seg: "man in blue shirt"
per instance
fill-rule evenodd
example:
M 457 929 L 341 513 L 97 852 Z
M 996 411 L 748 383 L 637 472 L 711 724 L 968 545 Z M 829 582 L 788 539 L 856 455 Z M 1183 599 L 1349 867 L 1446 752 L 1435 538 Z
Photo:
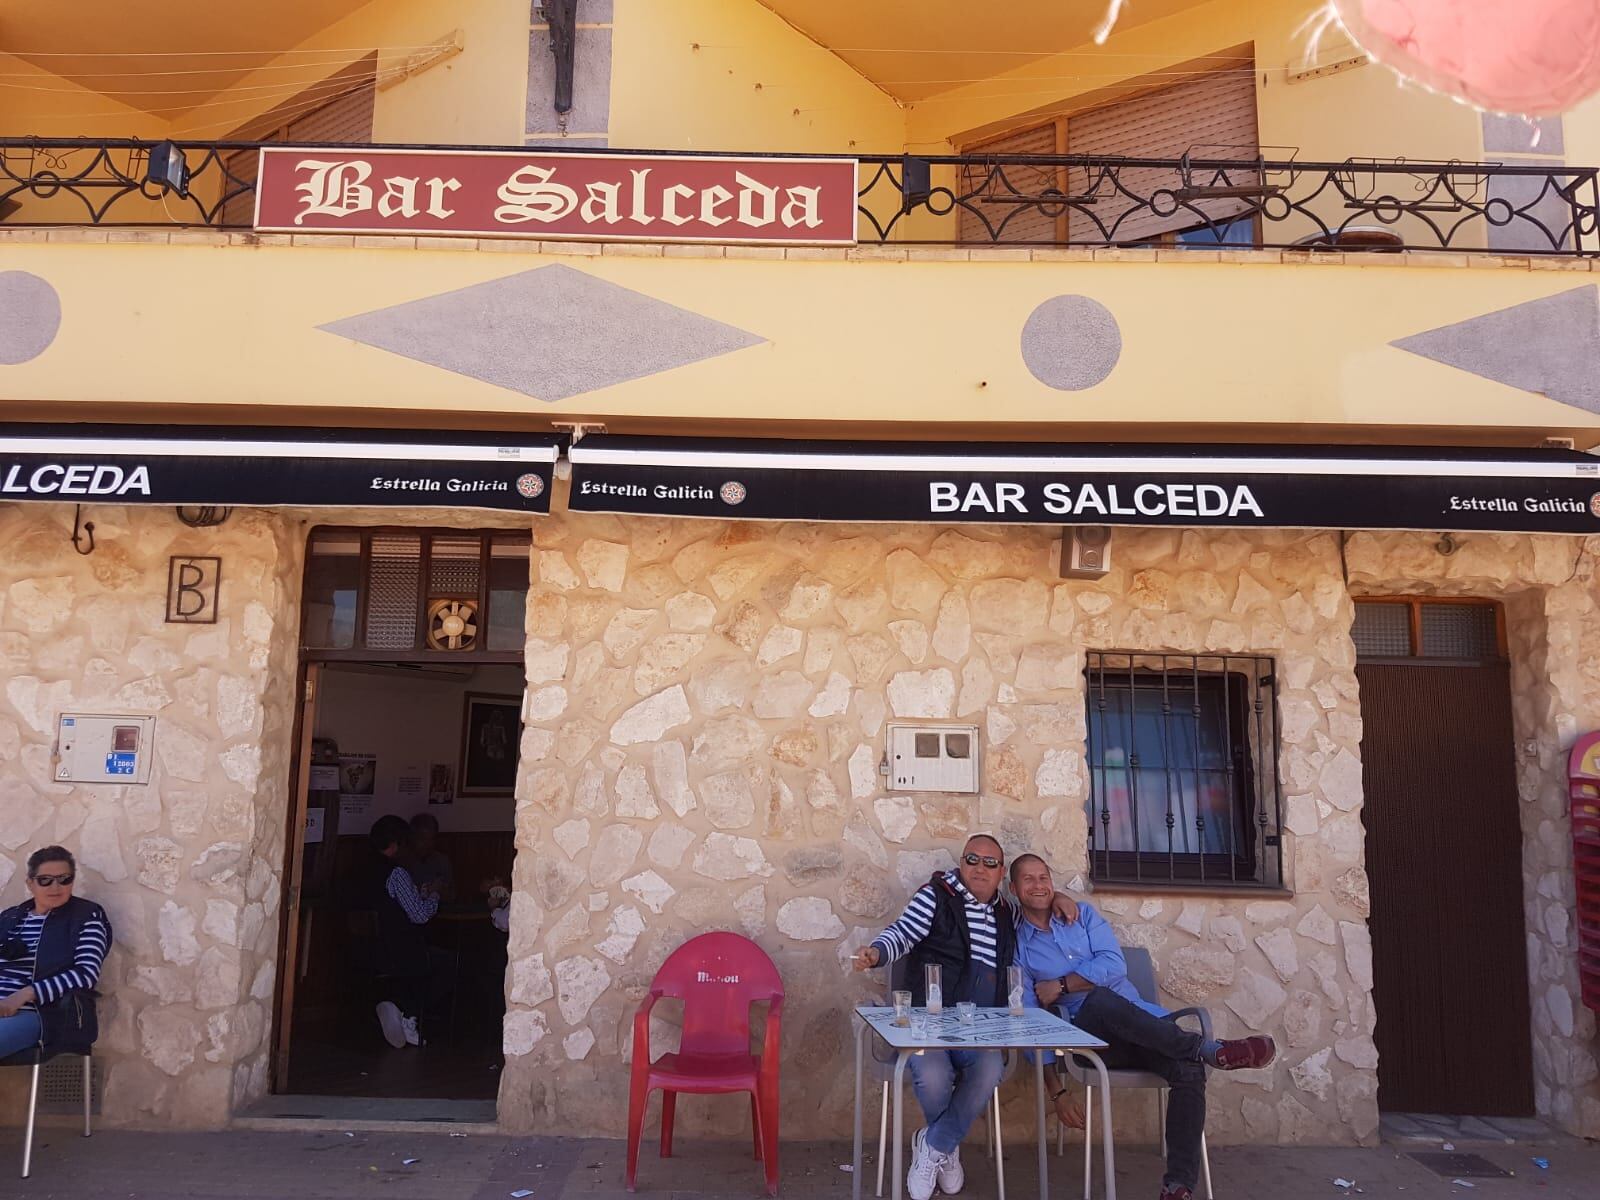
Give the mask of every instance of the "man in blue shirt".
M 1204 1129 L 1206 1066 L 1227 1070 L 1265 1067 L 1276 1055 L 1272 1038 L 1260 1036 L 1228 1041 L 1207 1041 L 1201 1034 L 1184 1029 L 1162 1007 L 1141 997 L 1128 978 L 1123 953 L 1110 926 L 1093 906 L 1079 901 L 1077 921 L 1066 923 L 1051 913 L 1056 894 L 1048 865 L 1036 855 L 1023 854 L 1010 867 L 1011 888 L 1021 906 L 1015 958 L 1025 974 L 1025 1005 L 1052 1008 L 1081 1028 L 1108 1043 L 1109 1049 L 1102 1056 L 1108 1067 L 1131 1067 L 1159 1074 L 1170 1083 L 1167 1116 L 1168 1157 L 1161 1200 L 1190 1200 L 1200 1164 L 1200 1140 Z M 1055 1093 L 1058 1115 L 1067 1125 L 1082 1125 L 1081 1107 L 1064 1100 L 1065 1086 Z

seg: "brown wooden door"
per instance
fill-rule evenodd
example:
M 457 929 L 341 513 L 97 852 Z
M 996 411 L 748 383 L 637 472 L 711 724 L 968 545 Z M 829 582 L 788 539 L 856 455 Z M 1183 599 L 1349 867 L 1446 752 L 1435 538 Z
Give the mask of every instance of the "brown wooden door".
M 1533 1114 L 1529 1000 L 1526 973 L 1519 822 L 1508 670 L 1504 663 L 1470 665 L 1358 664 L 1364 732 L 1362 747 L 1374 972 L 1380 1108 L 1387 1111 L 1515 1116 Z
M 280 955 L 281 969 L 274 1025 L 275 1042 L 272 1075 L 274 1092 L 282 1092 L 288 1089 L 296 985 L 301 976 L 301 965 L 308 955 L 312 913 L 301 906 L 304 872 L 306 817 L 310 799 L 313 759 L 312 746 L 316 725 L 316 708 L 322 670 L 321 663 L 306 664 L 298 728 L 295 789 L 293 793 L 287 842 L 283 927 L 280 933 Z

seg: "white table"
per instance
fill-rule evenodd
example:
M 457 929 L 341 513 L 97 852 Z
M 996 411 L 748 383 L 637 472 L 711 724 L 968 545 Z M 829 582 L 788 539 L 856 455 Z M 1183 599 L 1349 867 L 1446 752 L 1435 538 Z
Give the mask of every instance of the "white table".
M 922 1049 L 1035 1050 L 1039 1185 L 1040 1200 L 1048 1200 L 1048 1180 L 1044 1064 L 1057 1050 L 1081 1055 L 1092 1062 L 1100 1078 L 1102 1148 L 1107 1200 L 1116 1200 L 1116 1192 L 1111 1110 L 1111 1090 L 1103 1062 L 1097 1052 L 1108 1045 L 1049 1012 L 1028 1008 L 1021 1017 L 1013 1017 L 1003 1008 L 978 1008 L 973 1024 L 961 1025 L 952 1005 L 937 1016 L 927 1016 L 926 1009 L 912 1009 L 914 1016 L 926 1016 L 927 1028 L 919 1039 L 910 1027 L 894 1026 L 892 1007 L 860 1006 L 856 1008 L 855 1099 L 852 1200 L 861 1200 L 863 1083 L 866 1041 L 869 1031 L 896 1052 L 892 1085 L 894 1142 L 892 1200 L 901 1200 L 903 1183 L 903 1080 L 908 1059 Z

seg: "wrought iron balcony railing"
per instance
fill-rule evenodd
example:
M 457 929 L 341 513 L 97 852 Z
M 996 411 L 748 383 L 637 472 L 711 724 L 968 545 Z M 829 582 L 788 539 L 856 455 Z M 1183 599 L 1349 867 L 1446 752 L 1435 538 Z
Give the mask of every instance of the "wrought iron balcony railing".
M 1229 147 L 1198 147 L 1219 156 L 1170 159 L 1088 156 L 860 156 L 858 236 L 862 244 L 1005 246 L 1149 246 L 1454 251 L 1538 255 L 1600 256 L 1600 169 L 1572 166 L 1367 159 L 1315 163 L 1247 156 Z M 187 195 L 146 181 L 153 142 L 125 139 L 0 138 L 0 225 L 249 229 L 253 211 L 257 142 L 178 143 L 188 167 Z

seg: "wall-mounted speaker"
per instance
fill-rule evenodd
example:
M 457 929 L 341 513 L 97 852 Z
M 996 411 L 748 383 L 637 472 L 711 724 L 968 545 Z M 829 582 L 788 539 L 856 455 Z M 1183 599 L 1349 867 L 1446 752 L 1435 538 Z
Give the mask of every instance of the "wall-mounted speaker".
M 1111 568 L 1111 526 L 1088 525 L 1064 528 L 1061 548 L 1060 575 L 1064 578 L 1099 578 L 1105 576 Z

